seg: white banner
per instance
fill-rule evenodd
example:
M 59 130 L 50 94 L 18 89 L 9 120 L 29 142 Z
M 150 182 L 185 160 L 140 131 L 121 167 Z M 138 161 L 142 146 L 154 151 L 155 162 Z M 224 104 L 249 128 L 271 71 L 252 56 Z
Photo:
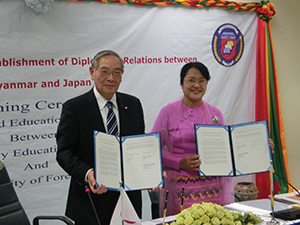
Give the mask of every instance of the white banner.
M 88 70 L 91 59 L 98 51 L 106 49 L 114 50 L 124 57 L 125 71 L 119 91 L 128 93 L 139 97 L 143 105 L 146 124 L 146 132 L 149 132 L 161 108 L 182 95 L 179 76 L 181 67 L 188 61 L 201 61 L 209 68 L 211 76 L 204 99 L 221 109 L 228 124 L 254 121 L 255 107 L 255 68 L 257 16 L 255 12 L 237 12 L 217 8 L 201 9 L 179 6 L 157 7 L 146 7 L 118 4 L 104 4 L 96 2 L 55 2 L 48 13 L 37 13 L 27 7 L 24 1 L 0 1 L 0 46 L 1 50 L 0 63 L 0 121 L 1 157 L 6 165 L 14 186 L 25 210 L 31 221 L 34 216 L 42 214 L 64 214 L 69 177 L 56 163 L 56 145 L 55 136 L 63 101 L 88 91 L 92 86 Z

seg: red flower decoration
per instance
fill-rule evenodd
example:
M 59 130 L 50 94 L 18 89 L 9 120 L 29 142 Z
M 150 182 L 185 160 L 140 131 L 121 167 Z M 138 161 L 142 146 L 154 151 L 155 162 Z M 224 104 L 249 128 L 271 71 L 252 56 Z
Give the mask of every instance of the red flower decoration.
M 263 1 L 262 0 L 262 4 L 261 8 L 258 8 L 257 11 L 259 13 L 259 17 L 263 19 L 264 20 L 271 20 L 271 18 L 276 14 L 273 3 L 267 2 L 267 4 Z

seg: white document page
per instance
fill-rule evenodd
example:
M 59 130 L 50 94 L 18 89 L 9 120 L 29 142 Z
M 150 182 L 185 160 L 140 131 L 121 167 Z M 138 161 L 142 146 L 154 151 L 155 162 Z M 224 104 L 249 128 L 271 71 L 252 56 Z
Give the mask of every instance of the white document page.
M 233 147 L 235 163 L 236 171 L 237 175 L 253 173 L 268 171 L 270 166 L 270 149 L 268 143 L 268 137 L 267 133 L 266 124 L 259 122 L 254 123 L 241 125 L 231 126 L 231 134 L 233 142 Z
M 200 175 L 205 176 L 228 176 L 233 170 L 232 166 L 232 162 L 230 146 L 227 126 L 208 126 L 202 125 L 196 129 L 196 136 L 198 151 L 198 155 L 199 153 L 201 161 L 200 170 Z
M 199 174 L 205 176 L 234 176 L 269 171 L 271 155 L 268 143 L 268 134 L 266 121 L 260 121 L 248 123 L 240 124 L 229 126 L 203 125 L 195 125 L 196 132 L 197 150 L 202 162 Z M 231 163 L 234 158 L 234 164 Z
M 163 179 L 162 172 L 163 174 L 161 154 L 161 146 L 159 133 L 154 133 L 122 137 L 122 156 L 121 153 L 121 148 L 119 138 L 109 134 L 95 131 L 94 135 L 95 141 L 95 176 L 97 183 L 105 185 L 108 190 L 119 190 L 120 186 L 120 181 L 122 181 L 125 190 L 136 190 L 149 189 L 155 187 L 163 187 Z
M 150 134 L 145 135 L 124 137 L 122 139 L 123 141 L 122 146 L 123 158 L 124 178 L 125 190 L 143 189 L 147 189 L 159 186 L 162 186 L 162 170 L 161 155 L 160 140 L 158 135 Z
M 99 185 L 101 184 L 105 185 L 109 189 L 120 189 L 121 173 L 120 149 L 119 141 L 116 136 L 100 132 L 95 132 L 95 176 L 96 180 Z

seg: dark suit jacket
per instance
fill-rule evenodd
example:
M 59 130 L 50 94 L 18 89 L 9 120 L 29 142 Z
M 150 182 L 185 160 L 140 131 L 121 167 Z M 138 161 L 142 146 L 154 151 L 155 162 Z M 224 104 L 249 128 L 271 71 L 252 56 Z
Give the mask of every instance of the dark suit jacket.
M 63 104 L 60 123 L 59 122 L 57 133 L 57 143 L 58 147 L 57 156 L 57 160 L 59 164 L 71 177 L 69 192 L 66 211 L 66 215 L 76 222 L 89 225 L 97 224 L 96 218 L 87 194 L 84 187 L 85 183 L 85 177 L 87 172 L 90 168 L 94 168 L 94 148 L 93 131 L 96 130 L 106 132 L 95 96 L 92 90 L 82 95 L 69 100 Z M 120 135 L 123 136 L 139 134 L 143 134 L 145 127 L 142 107 L 140 101 L 136 97 L 122 93 L 117 92 L 116 94 L 119 113 Z M 112 214 L 119 196 L 119 192 L 107 191 L 107 193 L 99 195 L 91 193 L 93 201 L 102 225 L 108 225 L 110 221 Z M 141 191 L 131 191 L 127 193 L 138 215 L 141 219 Z

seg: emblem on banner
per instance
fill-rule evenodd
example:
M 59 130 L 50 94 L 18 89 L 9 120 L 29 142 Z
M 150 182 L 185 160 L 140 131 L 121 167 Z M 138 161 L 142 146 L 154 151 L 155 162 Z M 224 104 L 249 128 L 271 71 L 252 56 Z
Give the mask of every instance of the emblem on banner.
M 226 23 L 217 28 L 213 36 L 212 43 L 212 51 L 215 58 L 221 65 L 228 67 L 230 67 L 234 65 L 239 61 L 242 56 L 244 47 L 244 40 L 243 35 L 239 29 L 234 25 L 232 24 Z

